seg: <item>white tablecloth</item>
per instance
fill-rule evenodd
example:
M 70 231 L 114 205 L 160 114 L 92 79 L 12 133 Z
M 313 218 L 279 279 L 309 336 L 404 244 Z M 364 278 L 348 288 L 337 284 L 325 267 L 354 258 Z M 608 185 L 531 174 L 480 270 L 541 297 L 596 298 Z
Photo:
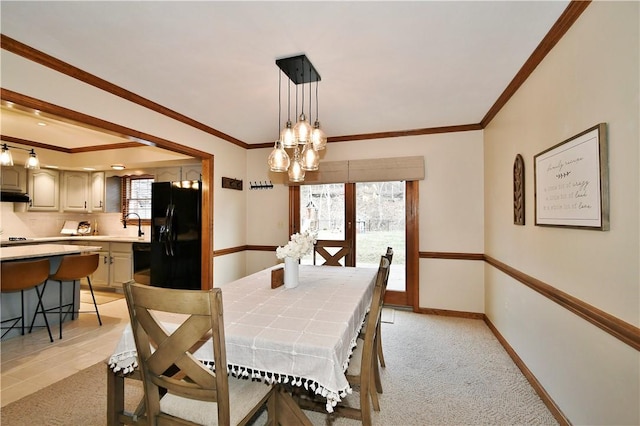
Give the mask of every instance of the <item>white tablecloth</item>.
M 260 378 L 268 382 L 289 383 L 307 388 L 326 397 L 328 410 L 351 391 L 345 373 L 357 336 L 370 305 L 377 268 L 354 268 L 300 265 L 300 285 L 292 290 L 282 287 L 271 289 L 271 270 L 267 269 L 221 286 L 223 299 L 227 360 L 232 375 Z M 109 363 L 114 371 L 133 371 L 136 365 L 135 343 L 128 325 Z M 205 363 L 212 363 L 211 345 L 206 345 L 195 355 Z

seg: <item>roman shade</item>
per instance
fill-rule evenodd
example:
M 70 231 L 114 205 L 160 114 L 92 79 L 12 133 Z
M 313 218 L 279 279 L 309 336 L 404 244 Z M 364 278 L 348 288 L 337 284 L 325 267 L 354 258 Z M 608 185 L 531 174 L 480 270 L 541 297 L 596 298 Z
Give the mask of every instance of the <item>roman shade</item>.
M 297 183 L 289 182 L 290 185 L 368 182 L 401 181 L 425 180 L 424 156 L 412 156 L 410 157 L 400 157 L 373 159 L 323 162 L 320 170 L 306 173 L 304 182 Z

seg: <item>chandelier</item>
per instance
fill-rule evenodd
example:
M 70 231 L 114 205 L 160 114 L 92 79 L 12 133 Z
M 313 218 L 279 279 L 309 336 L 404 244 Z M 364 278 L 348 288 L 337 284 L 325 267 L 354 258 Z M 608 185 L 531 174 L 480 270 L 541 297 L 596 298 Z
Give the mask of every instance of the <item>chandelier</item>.
M 278 120 L 279 136 L 268 159 L 270 170 L 274 172 L 287 172 L 290 182 L 304 182 L 305 172 L 319 170 L 319 156 L 318 151 L 325 149 L 327 140 L 326 136 L 320 127 L 320 123 L 318 119 L 318 82 L 322 79 L 305 54 L 292 57 L 277 59 L 276 64 L 280 69 L 279 77 L 278 114 Z M 281 98 L 282 89 L 281 84 L 282 72 L 288 77 L 287 96 L 287 122 L 281 130 L 281 113 L 282 109 Z M 295 84 L 295 112 L 297 119 L 296 123 L 292 126 L 291 115 L 291 83 Z M 312 115 L 312 85 L 315 81 L 315 121 L 312 126 L 310 122 Z M 309 121 L 305 114 L 305 102 L 308 102 Z M 298 102 L 299 98 L 301 108 L 298 116 Z M 309 96 L 305 99 L 306 88 Z M 291 150 L 291 155 L 286 151 Z

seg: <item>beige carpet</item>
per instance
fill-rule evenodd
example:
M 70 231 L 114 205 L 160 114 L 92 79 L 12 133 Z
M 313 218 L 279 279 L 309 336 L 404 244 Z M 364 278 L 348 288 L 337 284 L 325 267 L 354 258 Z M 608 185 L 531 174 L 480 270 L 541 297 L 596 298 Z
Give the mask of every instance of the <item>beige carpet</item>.
M 380 397 L 381 411 L 373 415 L 373 425 L 556 425 L 555 420 L 485 324 L 479 320 L 423 315 L 395 309 L 393 323 L 382 323 L 383 346 L 387 367 L 382 371 L 384 392 Z M 0 423 L 4 425 L 83 425 L 98 426 L 106 424 L 106 366 L 100 363 L 3 408 Z M 334 419 L 329 415 L 307 412 L 314 425 L 357 425 L 361 423 L 343 418 Z M 127 405 L 133 409 L 142 394 L 140 385 L 127 388 Z M 262 414 L 256 421 L 256 425 L 263 425 L 267 414 Z M 358 399 L 355 392 L 349 399 Z
M 124 298 L 124 294 L 115 292 L 102 291 L 98 291 L 94 290 L 94 294 L 97 304 L 100 305 L 107 303 Z M 80 299 L 82 303 L 93 303 L 89 289 L 80 289 Z
M 106 373 L 107 365 L 101 362 L 6 406 L 1 409 L 1 415 L 0 424 L 4 426 L 32 426 L 37 425 L 58 426 L 95 426 L 106 425 Z M 136 383 L 126 388 L 127 399 L 126 405 L 131 412 L 135 407 L 133 401 L 139 401 L 143 394 L 141 383 Z

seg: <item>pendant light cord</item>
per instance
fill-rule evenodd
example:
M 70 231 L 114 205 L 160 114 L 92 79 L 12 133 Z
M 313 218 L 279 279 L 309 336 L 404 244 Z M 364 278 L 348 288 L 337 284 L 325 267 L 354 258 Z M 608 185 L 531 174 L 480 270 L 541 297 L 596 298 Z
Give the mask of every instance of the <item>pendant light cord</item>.
M 318 109 L 319 111 L 318 102 L 318 88 L 319 84 L 317 79 L 316 82 L 316 121 L 318 121 Z
M 302 73 L 301 77 L 302 77 L 301 83 L 304 84 L 304 61 L 301 57 L 301 69 Z M 304 87 L 302 90 L 302 100 L 301 102 L 302 106 L 301 113 L 303 116 L 304 112 L 304 100 L 305 102 L 304 95 Z

